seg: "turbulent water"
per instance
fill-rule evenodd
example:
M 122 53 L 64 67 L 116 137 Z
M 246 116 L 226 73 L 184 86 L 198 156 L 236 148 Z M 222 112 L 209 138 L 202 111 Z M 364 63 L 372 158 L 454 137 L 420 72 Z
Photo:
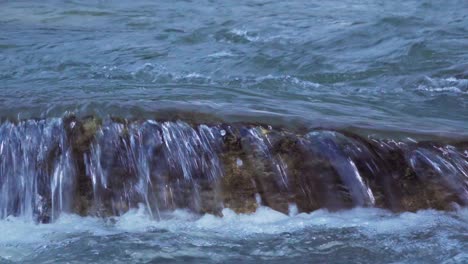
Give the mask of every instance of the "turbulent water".
M 164 219 L 158 222 L 153 221 L 143 208 L 129 212 L 121 217 L 106 220 L 88 217 L 82 218 L 72 215 L 65 215 L 52 225 L 34 225 L 19 219 L 11 218 L 1 221 L 0 253 L 4 262 L 9 263 L 6 259 L 23 263 L 76 263 L 80 262 L 119 263 L 137 262 L 144 263 L 175 263 L 179 262 L 206 263 L 251 263 L 255 262 L 282 263 L 373 263 L 377 262 L 394 263 L 466 263 L 468 249 L 466 244 L 468 227 L 466 210 L 455 213 L 443 213 L 430 210 L 396 215 L 376 209 L 358 209 L 337 213 L 322 211 L 292 216 L 284 215 L 267 208 L 260 208 L 256 213 L 249 215 L 237 215 L 226 209 L 223 218 L 207 215 L 200 217 L 181 210 L 165 215 Z
M 463 263 L 468 261 L 468 186 L 468 1 L 325 1 L 319 4 L 308 1 L 201 1 L 0 1 L 0 263 L 157 262 L 234 263 L 245 262 L 310 262 Z M 255 178 L 232 182 L 231 176 Z M 434 211 L 434 207 L 453 211 Z

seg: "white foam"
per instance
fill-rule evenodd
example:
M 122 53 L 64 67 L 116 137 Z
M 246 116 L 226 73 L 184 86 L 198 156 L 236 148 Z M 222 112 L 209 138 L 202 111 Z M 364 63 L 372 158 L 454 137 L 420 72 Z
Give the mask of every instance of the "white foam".
M 446 87 L 428 87 L 423 85 L 419 85 L 421 86 L 418 86 L 418 90 L 432 92 L 445 92 L 462 93 L 466 93 L 457 87 L 452 86 Z
M 253 36 L 247 31 L 245 30 L 238 29 L 234 29 L 230 31 L 231 33 L 244 38 L 249 41 L 254 42 L 259 40 L 259 37 Z
M 270 80 L 281 81 L 285 83 L 292 84 L 299 87 L 304 88 L 316 88 L 321 87 L 321 85 L 317 83 L 312 82 L 299 79 L 299 78 L 288 75 L 282 75 L 278 76 L 269 74 L 271 75 L 269 75 L 258 77 L 255 80 L 258 82 L 268 81 Z
M 55 243 L 59 243 L 72 237 L 82 233 L 89 233 L 95 235 L 102 236 L 111 234 L 116 232 L 108 228 L 105 220 L 91 217 L 82 217 L 75 215 L 70 215 L 62 214 L 56 223 L 50 224 L 35 224 L 23 218 L 9 217 L 0 221 L 0 259 L 5 259 L 15 261 L 19 261 L 33 252 L 38 249 L 47 247 Z
M 441 212 L 433 210 L 425 210 L 414 213 L 410 212 L 395 214 L 385 210 L 372 208 L 359 208 L 338 212 L 329 212 L 325 210 L 318 210 L 309 214 L 301 213 L 294 216 L 289 216 L 264 206 L 260 206 L 253 214 L 238 214 L 227 208 L 222 211 L 223 217 L 207 214 L 200 217 L 185 210 L 179 210 L 166 214 L 161 221 L 152 220 L 143 207 L 130 211 L 119 218 L 113 227 L 114 231 L 138 232 L 153 229 L 164 229 L 173 232 L 209 231 L 228 237 L 250 236 L 256 234 L 280 234 L 286 232 L 293 232 L 308 228 L 314 229 L 327 228 L 339 229 L 346 228 L 357 228 L 364 234 L 384 234 L 405 233 L 433 228 L 439 225 L 460 224 L 460 220 L 464 220 L 466 229 L 468 226 L 468 209 L 463 209 L 453 213 Z
M 298 213 L 298 208 L 296 204 L 294 203 L 290 203 L 288 206 L 288 215 L 291 216 L 296 216 Z
M 425 77 L 424 82 L 417 87 L 417 90 L 422 91 L 434 93 L 449 93 L 464 94 L 468 94 L 468 79 L 458 79 L 454 77 L 442 78 L 435 78 Z
M 105 220 L 100 218 L 90 217 L 81 217 L 74 215 L 62 215 L 54 224 L 35 224 L 20 218 L 8 218 L 0 221 L 0 258 L 12 260 L 20 260 L 38 248 L 45 247 L 78 237 L 83 234 L 90 234 L 98 236 L 127 233 L 144 233 L 154 230 L 164 230 L 175 233 L 194 234 L 204 234 L 229 238 L 247 238 L 260 234 L 278 235 L 285 233 L 291 233 L 299 231 L 355 228 L 360 233 L 369 237 L 379 235 L 410 234 L 414 232 L 436 229 L 442 226 L 452 226 L 463 229 L 468 231 L 468 208 L 461 209 L 457 212 L 442 212 L 431 210 L 426 210 L 415 213 L 408 212 L 399 214 L 395 214 L 381 209 L 361 208 L 338 212 L 329 212 L 325 210 L 319 210 L 308 214 L 304 213 L 286 215 L 269 208 L 261 206 L 253 214 L 237 214 L 229 209 L 224 209 L 221 217 L 207 214 L 201 217 L 186 210 L 176 210 L 172 212 L 162 213 L 162 221 L 156 221 L 151 218 L 143 205 L 137 209 L 133 209 L 121 216 Z
M 236 55 L 228 51 L 221 51 L 219 52 L 213 53 L 208 55 L 208 57 L 218 58 L 227 57 L 233 57 Z

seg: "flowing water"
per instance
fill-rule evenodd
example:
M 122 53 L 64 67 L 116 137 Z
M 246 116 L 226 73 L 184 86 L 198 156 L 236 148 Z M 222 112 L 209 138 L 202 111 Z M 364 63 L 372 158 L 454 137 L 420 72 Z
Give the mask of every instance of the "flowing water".
M 0 263 L 26 263 L 139 262 L 143 263 L 176 262 L 215 263 L 261 262 L 468 263 L 468 51 L 468 1 L 325 1 L 319 4 L 308 1 L 200 1 L 0 1 Z
M 132 116 L 152 116 L 160 109 L 185 109 L 217 114 L 226 119 L 304 119 L 310 122 L 327 122 L 348 125 L 380 127 L 402 130 L 466 133 L 468 79 L 467 2 L 461 1 L 327 1 L 323 3 L 309 3 L 305 1 L 237 1 L 233 3 L 198 1 L 155 2 L 151 1 L 94 1 L 83 3 L 76 1 L 2 2 L 0 10 L 0 79 L 2 83 L 1 112 L 3 117 L 61 116 L 64 111 Z
M 0 253 L 5 263 L 13 262 L 28 263 L 77 263 L 81 262 L 118 263 L 138 262 L 143 263 L 176 263 L 181 262 L 204 263 L 245 263 L 262 262 L 285 263 L 291 262 L 300 263 L 372 263 L 376 262 L 397 263 L 466 263 L 467 255 L 466 235 L 467 227 L 467 210 L 456 213 L 443 213 L 430 210 L 396 215 L 376 209 L 359 209 L 338 213 L 319 211 L 309 214 L 301 214 L 290 217 L 262 207 L 253 215 L 238 215 L 227 210 L 223 218 L 207 215 L 200 218 L 185 211 L 176 211 L 165 216 L 163 220 L 156 222 L 142 209 L 133 210 L 120 217 L 109 220 L 88 217 L 82 218 L 72 215 L 65 215 L 52 225 L 35 225 L 12 217 L 1 222 L 2 233 Z

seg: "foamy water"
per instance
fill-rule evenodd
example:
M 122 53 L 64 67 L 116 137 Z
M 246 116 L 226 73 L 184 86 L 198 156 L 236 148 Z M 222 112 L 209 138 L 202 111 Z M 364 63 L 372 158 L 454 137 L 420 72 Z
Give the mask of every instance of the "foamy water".
M 384 210 L 360 208 L 338 212 L 330 212 L 321 210 L 308 214 L 302 213 L 291 217 L 265 207 L 260 207 L 253 215 L 237 214 L 227 208 L 223 210 L 224 218 L 210 215 L 198 216 L 182 209 L 165 213 L 161 221 L 153 221 L 143 206 L 119 217 L 105 219 L 72 215 L 62 215 L 54 224 L 34 224 L 19 218 L 8 218 L 0 221 L 0 252 L 1 262 L 36 263 L 79 262 L 116 263 L 135 262 L 181 262 L 185 261 L 211 263 L 279 260 L 277 261 L 321 262 L 325 261 L 331 263 L 355 262 L 412 263 L 418 262 L 461 263 L 468 261 L 468 212 L 465 208 L 455 212 L 443 212 L 428 210 L 395 214 Z

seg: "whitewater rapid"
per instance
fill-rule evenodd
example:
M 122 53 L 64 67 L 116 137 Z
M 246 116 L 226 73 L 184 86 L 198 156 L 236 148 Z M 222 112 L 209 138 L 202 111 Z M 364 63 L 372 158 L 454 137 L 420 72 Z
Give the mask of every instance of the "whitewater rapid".
M 425 262 L 462 263 L 468 260 L 467 248 L 468 230 L 468 212 L 466 208 L 453 212 L 443 212 L 432 210 L 424 210 L 414 213 L 408 212 L 396 214 L 382 209 L 360 208 L 336 212 L 321 210 L 289 216 L 266 207 L 259 207 L 253 214 L 237 214 L 228 208 L 223 210 L 223 218 L 208 214 L 201 216 L 182 209 L 163 213 L 160 221 L 153 220 L 144 206 L 140 205 L 139 209 L 132 209 L 122 216 L 109 218 L 83 217 L 72 214 L 62 214 L 54 224 L 36 224 L 18 217 L 9 217 L 0 221 L 0 262 L 10 262 L 27 263 L 40 261 L 46 263 L 66 262 L 73 263 L 86 261 L 100 263 L 113 262 L 117 263 L 134 262 L 142 263 L 163 261 L 168 262 L 185 260 L 195 262 L 215 263 L 234 261 L 267 261 L 274 258 L 287 261 L 324 260 L 328 262 L 359 261 L 369 262 L 379 257 L 379 262 L 387 263 L 395 261 L 404 263 Z

